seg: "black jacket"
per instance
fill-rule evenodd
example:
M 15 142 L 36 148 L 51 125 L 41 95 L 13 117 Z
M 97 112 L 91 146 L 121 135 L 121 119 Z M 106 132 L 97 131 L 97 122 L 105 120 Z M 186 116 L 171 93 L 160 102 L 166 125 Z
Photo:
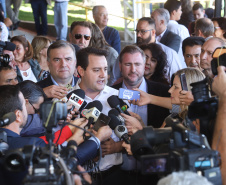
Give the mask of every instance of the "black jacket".
M 172 32 L 167 29 L 164 34 L 160 40 L 160 44 L 161 43 L 169 47 L 174 50 L 178 53 L 180 46 L 181 41 L 181 37 L 178 35 Z
M 155 128 L 159 128 L 162 124 L 165 118 L 169 115 L 169 111 L 168 109 L 157 106 L 156 105 L 148 104 L 147 112 L 148 120 L 148 126 L 152 126 Z M 148 92 L 150 94 L 157 96 L 165 97 L 169 97 L 170 96 L 168 92 L 169 88 L 169 86 L 159 83 L 151 81 L 145 79 L 147 84 Z M 121 83 L 111 86 L 116 89 L 118 89 L 122 87 L 122 83 Z

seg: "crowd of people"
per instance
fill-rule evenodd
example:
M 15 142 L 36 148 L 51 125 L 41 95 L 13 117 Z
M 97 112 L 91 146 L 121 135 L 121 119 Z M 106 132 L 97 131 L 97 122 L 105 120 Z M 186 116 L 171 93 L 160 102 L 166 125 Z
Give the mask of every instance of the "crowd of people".
M 211 63 L 215 49 L 226 47 L 226 17 L 208 17 L 200 3 L 195 3 L 192 7 L 190 1 L 167 0 L 163 8 L 154 9 L 149 17 L 143 17 L 138 20 L 136 27 L 136 43 L 126 46 L 121 50 L 120 36 L 117 30 L 108 26 L 108 11 L 104 6 L 100 5 L 93 7 L 93 16 L 95 23 L 84 21 L 75 21 L 71 24 L 67 40 L 67 8 L 68 0 L 56 0 L 54 9 L 57 13 L 54 19 L 57 32 L 56 41 L 52 41 L 46 37 L 47 33 L 47 25 L 46 6 L 51 1 L 41 0 L 31 0 L 37 34 L 30 44 L 25 35 L 15 36 L 9 40 L 15 45 L 15 51 L 3 50 L 3 54 L 7 54 L 11 57 L 9 65 L 0 65 L 0 118 L 10 112 L 14 112 L 16 117 L 10 124 L 0 128 L 0 131 L 7 132 L 7 142 L 10 150 L 24 147 L 26 145 L 47 146 L 48 141 L 45 135 L 46 130 L 40 117 L 40 107 L 43 102 L 64 99 L 67 94 L 74 90 L 80 89 L 85 92 L 85 100 L 88 105 L 95 100 L 101 102 L 103 108 L 101 112 L 107 116 L 112 109 L 108 99 L 113 96 L 118 96 L 120 88 L 139 91 L 140 99 L 123 102 L 127 105 L 129 114 L 120 113 L 130 137 L 143 127 L 164 128 L 169 126 L 164 119 L 168 117 L 177 118 L 183 126 L 188 126 L 188 107 L 194 100 L 191 84 L 206 79 L 212 96 L 218 97 L 219 104 L 216 119 L 210 121 L 215 124 L 209 129 L 212 133 L 208 136 L 212 149 L 220 151 L 222 161 L 221 164 L 222 184 L 226 184 L 226 177 L 222 174 L 226 171 L 225 144 L 225 128 L 224 124 L 225 108 L 226 66 L 218 66 L 218 76 L 213 75 Z M 57 145 L 61 143 L 64 147 L 71 140 L 75 141 L 78 145 L 76 156 L 79 164 L 88 168 L 87 162 L 95 163 L 98 159 L 98 150 L 102 148 L 102 157 L 98 167 L 92 174 L 92 184 L 99 185 L 127 184 L 132 185 L 160 184 L 167 184 L 176 173 L 164 180 L 158 175 L 146 175 L 142 174 L 139 160 L 135 159 L 131 150 L 131 145 L 120 139 L 108 125 L 100 127 L 98 131 L 91 130 L 94 136 L 88 138 L 83 136 L 85 132 L 70 125 L 64 126 L 60 123 L 54 131 L 55 138 L 53 142 Z M 18 13 L 21 1 L 7 0 L 5 4 L 1 1 L 3 11 L 6 4 L 7 14 L 12 20 L 12 29 L 19 26 Z M 78 110 L 69 105 L 66 121 L 85 129 L 89 121 L 85 118 L 80 118 Z M 15 175 L 1 167 L 0 174 L 1 184 L 21 184 L 25 174 Z M 193 132 L 202 134 L 200 120 L 191 120 Z M 184 173 L 177 176 L 189 176 L 189 181 L 198 179 L 204 183 L 208 183 L 206 179 L 194 176 L 189 172 Z M 182 87 L 180 77 L 184 73 L 187 84 L 187 90 Z M 84 174 L 84 179 L 91 185 L 91 179 L 88 174 Z M 79 177 L 74 175 L 75 184 L 80 184 Z M 5 33 L 3 25 L 0 31 L 2 39 Z M 14 7 L 13 13 L 8 10 L 12 3 Z M 79 166 L 80 171 L 85 170 Z

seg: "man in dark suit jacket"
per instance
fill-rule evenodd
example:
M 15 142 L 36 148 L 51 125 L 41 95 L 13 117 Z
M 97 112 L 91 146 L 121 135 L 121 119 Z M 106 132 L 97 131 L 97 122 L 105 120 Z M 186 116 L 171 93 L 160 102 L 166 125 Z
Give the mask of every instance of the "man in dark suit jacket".
M 178 54 L 180 47 L 181 40 L 180 36 L 172 32 L 167 29 L 167 25 L 169 21 L 170 16 L 168 11 L 167 10 L 163 8 L 159 8 L 152 12 L 152 13 L 151 17 L 155 20 L 156 30 L 156 40 L 161 43 L 171 48 L 177 52 Z
M 66 96 L 68 92 L 69 88 L 74 87 L 77 82 L 78 78 L 73 75 L 76 69 L 76 59 L 74 46 L 69 43 L 65 41 L 60 40 L 52 44 L 48 49 L 47 54 L 48 66 L 50 71 L 50 75 L 45 79 L 36 83 L 41 87 L 42 87 L 46 95 L 49 99 L 56 98 L 60 99 Z
M 143 76 L 144 75 L 145 63 L 145 55 L 142 50 L 138 47 L 134 45 L 130 46 L 128 46 L 124 48 L 120 54 L 119 58 L 120 64 L 119 64 L 123 79 L 123 82 L 119 84 L 114 85 L 113 88 L 119 89 L 120 88 L 124 88 L 129 89 L 138 88 L 148 93 L 153 95 L 165 97 L 169 97 L 169 92 L 168 94 L 169 87 L 166 85 L 146 80 Z M 150 125 L 156 128 L 159 128 L 162 124 L 165 118 L 165 117 L 169 115 L 169 110 L 155 105 L 150 104 L 145 107 L 143 106 L 133 109 L 137 111 L 136 113 L 140 115 L 146 125 Z M 132 111 L 134 105 L 132 105 Z

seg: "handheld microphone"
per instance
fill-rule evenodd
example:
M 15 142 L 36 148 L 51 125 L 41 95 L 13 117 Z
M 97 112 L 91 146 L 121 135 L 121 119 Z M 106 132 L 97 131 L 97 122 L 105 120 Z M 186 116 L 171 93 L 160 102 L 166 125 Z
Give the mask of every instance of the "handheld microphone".
M 111 108 L 113 108 L 118 109 L 116 110 L 120 113 L 124 113 L 121 109 L 120 101 L 118 97 L 115 95 L 110 96 L 107 100 L 107 101 Z
M 98 117 L 99 117 L 101 112 L 103 108 L 103 107 L 100 101 L 96 100 L 94 101 L 89 103 L 82 112 L 82 116 L 88 119 L 89 120 L 87 126 L 85 126 L 89 128 L 92 123 L 97 121 Z
M 120 124 L 124 124 L 125 122 L 125 120 L 116 109 L 111 109 L 108 113 L 109 116 L 111 114 L 116 116 L 120 122 Z
M 111 114 L 108 116 L 112 119 L 111 120 L 109 124 L 109 127 L 113 130 L 114 130 L 115 133 L 118 138 L 122 139 L 128 144 L 130 144 L 128 133 L 128 132 L 127 128 L 123 125 L 120 124 L 120 122 L 116 116 L 112 114 Z
M 4 127 L 4 126 L 8 125 L 16 120 L 16 116 L 14 112 L 10 112 L 6 114 L 0 119 L 0 127 Z
M 71 104 L 73 105 L 72 110 L 75 108 L 78 109 L 81 107 L 84 101 L 85 96 L 85 92 L 81 89 L 77 89 L 73 91 L 68 94 L 67 97 L 68 98 L 67 105 L 71 105 Z
M 129 112 L 126 110 L 130 107 L 121 99 L 119 99 L 120 103 L 121 109 L 125 114 L 131 116 Z

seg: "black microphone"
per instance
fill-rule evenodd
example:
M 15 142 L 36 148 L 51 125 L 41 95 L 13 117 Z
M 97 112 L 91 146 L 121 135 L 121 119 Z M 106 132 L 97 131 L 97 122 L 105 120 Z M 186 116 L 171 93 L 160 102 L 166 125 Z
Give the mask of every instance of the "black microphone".
M 0 119 L 0 127 L 3 127 L 10 124 L 16 120 L 16 116 L 14 112 L 10 112 L 6 114 Z
M 0 41 L 0 47 L 2 47 L 4 51 L 5 50 L 14 51 L 16 47 L 16 45 L 15 44 L 11 42 L 7 42 L 6 40 L 6 42 Z
M 72 107 L 70 111 L 74 109 L 74 108 L 79 109 L 80 109 L 80 108 L 84 102 L 85 94 L 85 92 L 81 89 L 78 89 L 74 90 L 71 92 L 66 96 L 68 100 L 67 102 L 67 106 L 68 105 L 72 104 Z
M 113 130 L 114 130 L 115 133 L 118 138 L 122 139 L 128 144 L 130 144 L 128 133 L 127 128 L 123 125 L 121 125 L 120 121 L 118 119 L 115 115 L 111 114 L 108 116 L 112 119 L 111 120 L 109 124 L 109 127 Z
M 111 109 L 108 113 L 109 116 L 111 114 L 116 116 L 122 125 L 123 124 L 125 123 L 125 120 L 116 109 Z
M 119 113 L 124 113 L 121 109 L 120 102 L 119 98 L 115 95 L 110 96 L 107 100 L 107 101 L 111 108 L 113 108 L 117 109 Z
M 127 110 L 129 107 L 122 99 L 118 98 L 120 102 L 121 110 L 126 114 L 130 116 L 131 116 L 129 112 Z

